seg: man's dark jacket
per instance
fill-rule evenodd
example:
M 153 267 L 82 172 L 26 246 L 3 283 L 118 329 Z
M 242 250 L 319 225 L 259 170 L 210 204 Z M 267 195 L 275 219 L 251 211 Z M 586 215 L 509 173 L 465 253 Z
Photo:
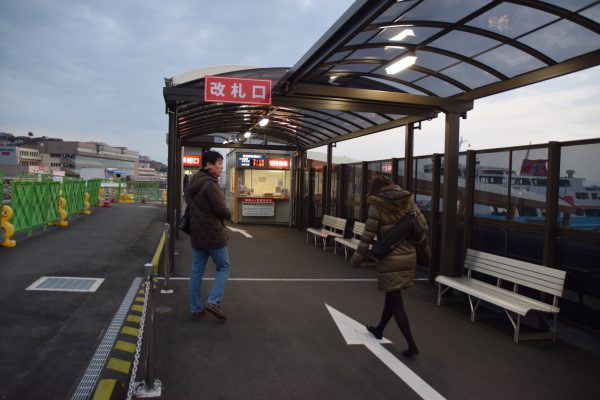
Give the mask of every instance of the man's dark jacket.
M 209 249 L 220 248 L 226 246 L 228 238 L 225 228 L 224 219 L 231 219 L 231 211 L 226 207 L 225 198 L 218 184 L 218 178 L 213 175 L 206 169 L 201 169 L 194 174 L 185 189 L 185 196 L 191 224 L 191 230 L 190 234 L 192 247 L 196 249 Z

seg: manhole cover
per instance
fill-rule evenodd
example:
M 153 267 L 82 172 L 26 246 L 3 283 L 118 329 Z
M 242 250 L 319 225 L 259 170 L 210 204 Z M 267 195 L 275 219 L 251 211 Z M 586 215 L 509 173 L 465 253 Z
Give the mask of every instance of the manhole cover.
M 68 277 L 51 277 L 45 276 L 40 278 L 27 288 L 26 290 L 57 291 L 78 292 L 95 292 L 105 279 L 101 278 L 90 278 Z

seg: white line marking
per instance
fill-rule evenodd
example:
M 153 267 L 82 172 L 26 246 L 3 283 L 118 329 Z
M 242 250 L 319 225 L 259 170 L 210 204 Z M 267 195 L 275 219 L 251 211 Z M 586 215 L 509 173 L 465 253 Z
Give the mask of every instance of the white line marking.
M 245 237 L 249 238 L 253 238 L 253 236 L 247 233 L 245 230 L 237 228 L 232 228 L 234 227 L 227 226 L 228 229 L 234 232 L 238 232 L 245 236 Z
M 317 278 L 228 278 L 228 281 L 273 281 L 296 282 L 375 282 L 376 279 L 349 279 L 341 278 L 321 278 L 323 279 Z M 189 277 L 170 277 L 169 280 L 189 280 Z M 202 278 L 205 280 L 214 280 L 214 278 Z M 164 280 L 164 278 L 160 277 L 159 280 Z
M 364 345 L 378 358 L 422 398 L 426 400 L 445 400 L 445 398 L 429 385 L 385 348 L 381 344 L 392 343 L 385 338 L 378 340 L 366 330 L 365 326 L 326 304 L 327 311 L 328 310 L 348 345 Z

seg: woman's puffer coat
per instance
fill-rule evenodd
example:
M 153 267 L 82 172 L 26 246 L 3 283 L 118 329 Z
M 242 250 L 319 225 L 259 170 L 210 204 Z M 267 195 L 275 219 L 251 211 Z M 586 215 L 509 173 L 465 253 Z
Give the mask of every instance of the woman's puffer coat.
M 220 248 L 226 246 L 228 238 L 225 228 L 224 219 L 231 219 L 231 212 L 226 206 L 225 198 L 219 186 L 217 177 L 213 176 L 208 170 L 202 169 L 195 173 L 190 180 L 185 190 L 185 197 L 189 213 L 191 228 L 190 235 L 192 247 L 196 249 L 211 249 Z
M 388 255 L 383 259 L 378 261 L 377 267 L 378 275 L 378 289 L 384 291 L 394 291 L 412 286 L 414 277 L 417 258 L 416 251 L 418 246 L 426 246 L 428 252 L 428 228 L 426 219 L 414 203 L 412 193 L 403 190 L 397 185 L 390 185 L 382 188 L 376 195 L 371 195 L 366 199 L 369 204 L 368 215 L 361 241 L 351 260 L 351 265 L 358 268 L 367 254 L 375 236 L 383 237 L 397 224 L 403 219 L 410 210 L 414 210 L 416 214 L 416 234 L 405 240 Z

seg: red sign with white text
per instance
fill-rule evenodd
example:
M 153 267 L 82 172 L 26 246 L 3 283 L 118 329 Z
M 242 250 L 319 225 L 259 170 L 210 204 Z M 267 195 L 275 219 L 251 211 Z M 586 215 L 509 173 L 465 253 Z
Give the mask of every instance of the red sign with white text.
M 184 166 L 193 167 L 200 167 L 201 165 L 201 156 L 197 155 L 184 155 L 183 158 L 183 164 Z
M 248 104 L 271 105 L 271 85 L 272 83 L 270 79 L 247 79 L 216 76 L 205 76 L 204 102 L 212 102 L 235 103 Z
M 289 169 L 289 159 L 285 158 L 269 158 L 268 161 L 268 168 L 273 169 Z

